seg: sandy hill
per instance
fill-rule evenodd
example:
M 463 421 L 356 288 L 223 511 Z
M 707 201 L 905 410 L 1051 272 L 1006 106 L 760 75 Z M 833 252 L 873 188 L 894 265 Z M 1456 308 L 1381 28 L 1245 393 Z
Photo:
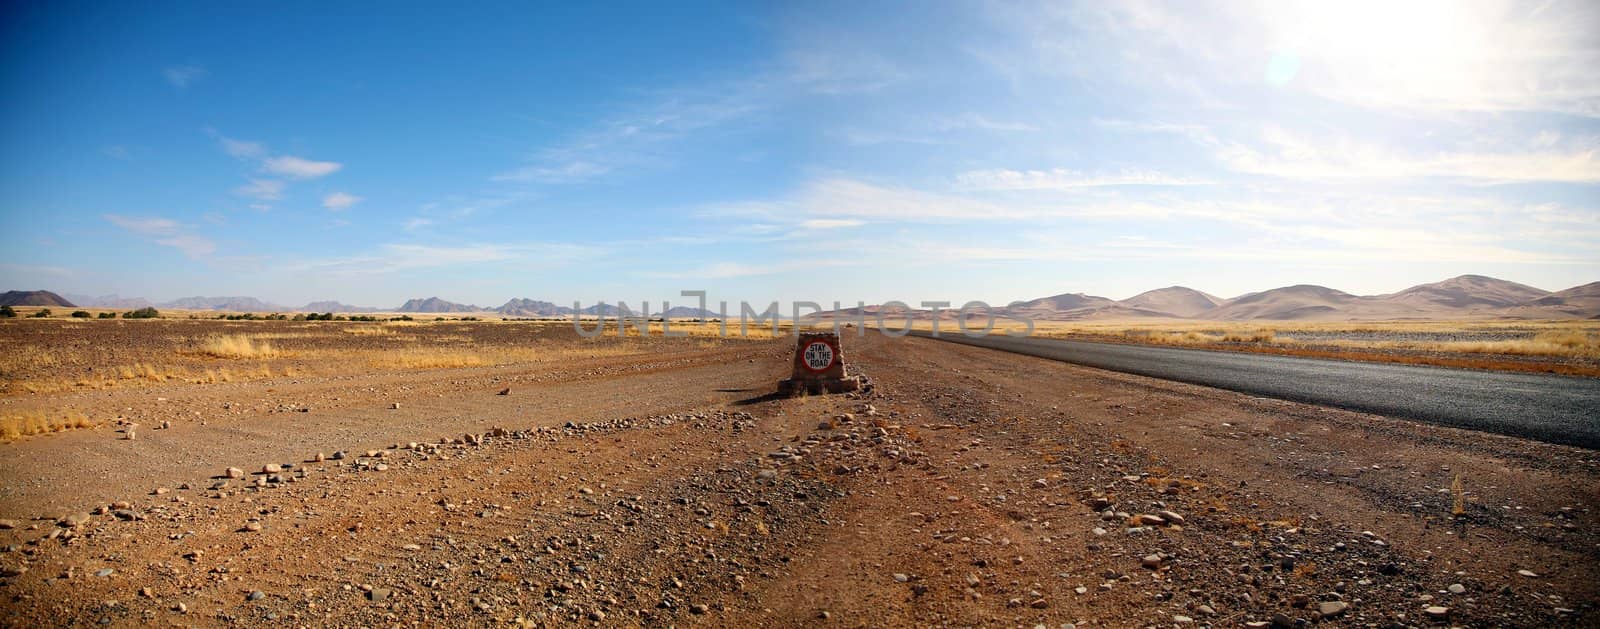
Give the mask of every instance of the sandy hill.
M 1442 308 L 1457 309 L 1503 308 L 1517 306 L 1551 294 L 1547 291 L 1517 283 L 1479 275 L 1464 275 L 1434 283 L 1418 285 L 1393 294 L 1377 297 L 1386 301 L 1410 305 L 1426 310 Z
M 1205 319 L 1232 320 L 1246 320 L 1263 319 L 1286 320 L 1342 318 L 1381 316 L 1392 313 L 1398 316 L 1409 310 L 1405 307 L 1378 303 L 1369 298 L 1364 298 L 1326 287 L 1313 285 L 1295 285 L 1241 296 L 1227 301 L 1205 314 Z
M 64 294 L 66 298 L 79 306 L 97 308 L 134 309 L 152 306 L 151 302 L 143 298 L 124 298 L 115 294 L 99 296 L 94 296 L 70 294 Z
M 477 306 L 453 303 L 436 297 L 432 297 L 424 299 L 410 299 L 395 311 L 405 313 L 450 313 L 477 312 L 483 310 Z
M 307 304 L 301 309 L 307 312 L 322 313 L 365 313 L 378 312 L 379 308 L 371 307 L 353 306 L 334 300 L 329 300 L 325 301 L 315 301 Z
M 1217 307 L 1223 300 L 1203 292 L 1180 286 L 1174 286 L 1150 291 L 1117 302 L 1124 306 L 1141 310 L 1187 317 L 1196 317 Z
M 516 317 L 545 317 L 571 315 L 573 308 L 561 306 L 551 302 L 535 300 L 524 298 L 514 298 L 494 310 L 502 315 Z
M 1509 313 L 1525 316 L 1537 316 L 1587 318 L 1600 318 L 1600 282 L 1593 282 L 1560 291 L 1532 300 L 1521 307 L 1506 309 Z
M 0 295 L 0 305 L 13 306 L 69 307 L 75 307 L 73 303 L 50 291 L 42 290 L 35 291 L 8 291 Z
M 159 304 L 157 307 L 190 310 L 210 310 L 236 312 L 274 312 L 288 309 L 252 297 L 240 296 L 226 296 L 212 297 L 197 296 L 183 298 Z

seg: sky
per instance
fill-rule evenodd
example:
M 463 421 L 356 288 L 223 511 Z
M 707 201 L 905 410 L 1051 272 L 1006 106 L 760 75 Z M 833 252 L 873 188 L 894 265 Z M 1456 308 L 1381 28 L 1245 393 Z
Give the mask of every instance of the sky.
M 106 3 L 6 3 L 0 7 L 0 288 L 167 300 L 190 295 L 247 295 L 290 306 L 318 300 L 387 307 L 421 296 L 496 307 L 514 296 L 560 302 L 689 302 L 679 291 L 704 290 L 715 301 L 1009 302 L 1074 291 L 1121 299 L 1149 289 L 1181 284 L 1224 297 L 1304 282 L 1372 295 L 1472 272 L 1557 290 L 1600 279 L 1600 4 L 1592 2 L 1414 2 L 464 3 Z

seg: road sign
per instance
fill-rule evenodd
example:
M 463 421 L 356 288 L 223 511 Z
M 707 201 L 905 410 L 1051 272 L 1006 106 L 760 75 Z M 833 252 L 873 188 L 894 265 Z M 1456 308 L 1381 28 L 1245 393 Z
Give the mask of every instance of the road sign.
M 819 340 L 806 345 L 802 354 L 803 363 L 806 368 L 814 372 L 822 372 L 831 367 L 837 354 L 827 342 Z

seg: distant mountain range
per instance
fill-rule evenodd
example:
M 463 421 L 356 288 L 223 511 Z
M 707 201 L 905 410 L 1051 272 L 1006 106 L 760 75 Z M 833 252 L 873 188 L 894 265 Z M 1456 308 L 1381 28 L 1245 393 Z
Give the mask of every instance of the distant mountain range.
M 1066 293 L 1027 301 L 995 310 L 1008 317 L 1047 321 L 1105 320 L 1159 318 L 1234 321 L 1257 320 L 1355 320 L 1467 318 L 1600 319 L 1600 281 L 1556 292 L 1480 275 L 1465 275 L 1437 282 L 1419 285 L 1388 295 L 1360 296 L 1317 285 L 1295 285 L 1223 299 L 1191 288 L 1175 286 L 1148 291 L 1120 301 L 1081 293 Z M 388 312 L 424 314 L 492 313 L 507 317 L 560 317 L 573 315 L 575 309 L 547 301 L 515 297 L 496 309 L 452 302 L 436 297 L 412 299 L 395 309 L 351 306 L 335 301 L 317 301 L 300 308 L 278 306 L 250 297 L 191 297 L 154 305 L 142 298 L 70 295 L 66 298 L 48 291 L 9 291 L 0 296 L 0 305 L 62 307 L 135 308 L 153 305 L 158 308 L 244 312 L 324 312 L 347 313 Z M 870 306 L 819 313 L 822 318 L 877 316 L 882 306 Z M 678 305 L 665 313 L 672 318 L 718 318 L 719 313 Z M 619 311 L 615 303 L 593 305 L 575 311 L 582 315 L 616 316 Z M 897 310 L 896 315 L 925 319 L 933 317 L 928 310 Z M 946 310 L 941 317 L 955 317 L 954 310 Z
M 1223 299 L 1181 285 L 1154 290 L 1120 301 L 1075 292 L 1026 301 L 1010 307 L 996 307 L 996 312 L 1007 317 L 1040 321 L 1068 321 L 1161 318 L 1230 321 L 1261 320 L 1357 320 L 1469 318 L 1600 319 L 1600 281 L 1553 293 L 1529 286 L 1479 275 L 1465 275 L 1438 282 L 1419 285 L 1389 295 L 1359 296 L 1323 286 L 1295 285 Z M 821 313 L 824 318 L 856 317 L 860 309 L 873 317 L 879 310 L 878 305 Z M 933 317 L 929 310 L 911 310 L 911 318 L 926 319 Z M 952 319 L 956 314 L 947 310 L 940 316 Z

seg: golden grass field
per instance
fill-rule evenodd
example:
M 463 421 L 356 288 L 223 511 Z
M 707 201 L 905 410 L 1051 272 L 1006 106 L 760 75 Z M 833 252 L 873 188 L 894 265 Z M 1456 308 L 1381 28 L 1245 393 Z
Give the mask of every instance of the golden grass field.
M 1137 320 L 1133 321 L 1035 322 L 1033 335 L 1042 337 L 1199 348 L 1383 362 L 1390 362 L 1472 368 L 1600 376 L 1600 321 L 1527 321 L 1523 320 L 1298 322 L 1292 321 L 1223 322 L 1184 320 Z M 1018 322 L 997 324 L 993 333 L 1020 333 L 1025 327 Z M 940 321 L 941 333 L 960 333 L 954 321 Z M 915 321 L 915 329 L 930 330 L 930 321 Z
M 456 368 L 543 363 L 651 353 L 661 346 L 704 348 L 741 339 L 771 339 L 771 329 L 751 329 L 749 336 L 723 339 L 716 324 L 671 322 L 671 332 L 683 338 L 666 338 L 661 322 L 650 323 L 647 335 L 632 327 L 620 335 L 613 320 L 600 336 L 586 339 L 573 332 L 571 321 L 424 321 L 354 322 L 232 321 L 175 319 L 125 320 L 68 319 L 59 316 L 49 319 L 16 319 L 0 327 L 0 396 L 171 384 L 209 384 L 282 377 L 337 374 L 353 368 L 373 371 Z

